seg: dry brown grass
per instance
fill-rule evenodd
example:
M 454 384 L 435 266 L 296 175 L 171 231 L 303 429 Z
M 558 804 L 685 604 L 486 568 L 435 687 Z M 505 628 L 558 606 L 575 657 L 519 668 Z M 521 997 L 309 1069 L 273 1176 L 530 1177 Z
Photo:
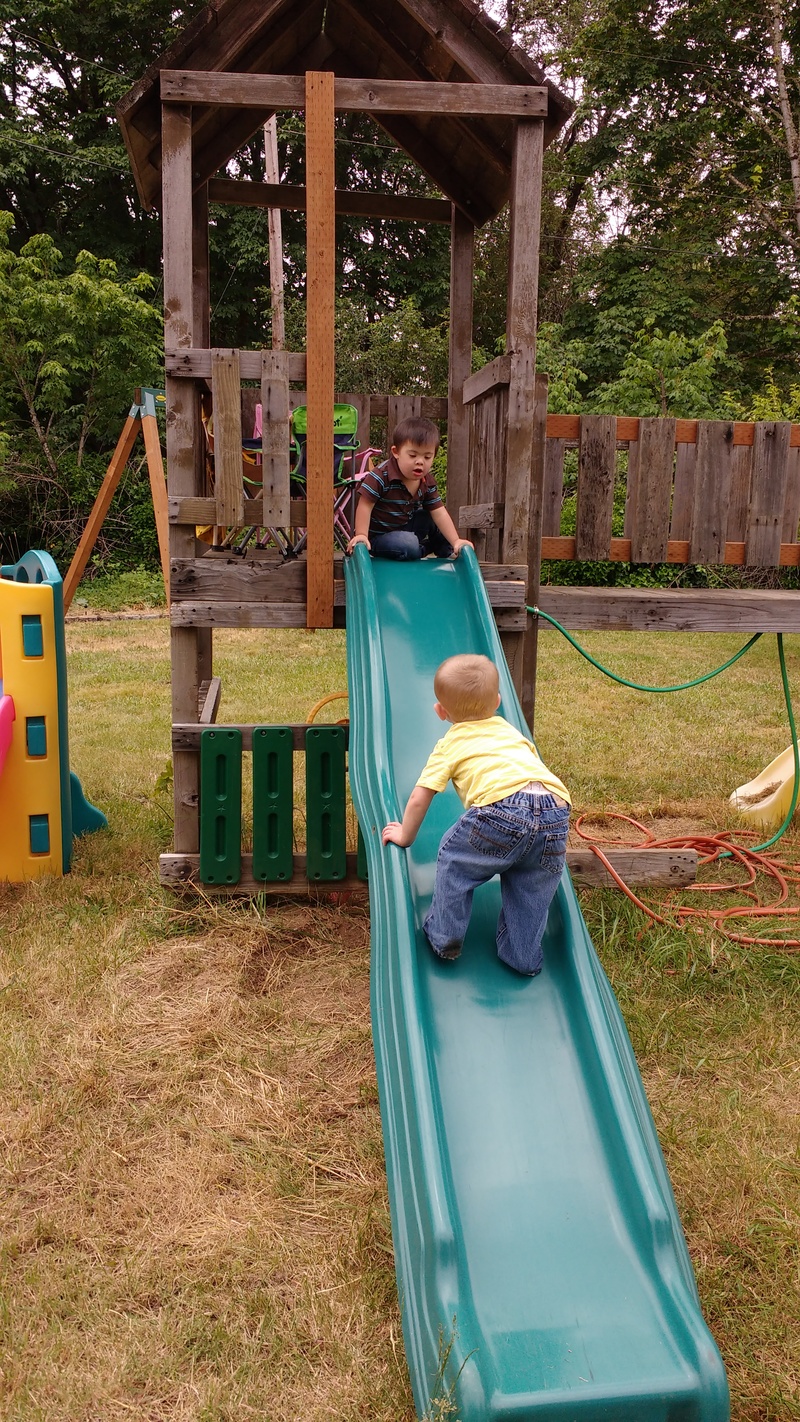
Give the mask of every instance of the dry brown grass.
M 206 931 L 161 939 L 97 986 L 89 1003 L 29 1002 L 38 1017 L 38 1049 L 30 1076 L 17 1078 L 2 1107 L 5 1164 L 1 1193 L 5 1267 L 0 1411 L 7 1419 L 187 1419 L 412 1418 L 402 1358 L 369 1027 L 368 920 L 363 902 L 341 907 L 283 906 L 258 915 L 216 907 Z
M 0 1414 L 5 1422 L 334 1422 L 411 1422 L 413 1416 L 399 1327 L 368 1008 L 368 912 L 366 903 L 239 905 L 167 898 L 157 886 L 157 853 L 170 842 L 169 795 L 157 786 L 169 754 L 168 629 L 164 621 L 72 627 L 69 634 L 72 759 L 88 794 L 108 812 L 111 830 L 81 843 L 68 879 L 0 889 Z M 710 937 L 651 928 L 613 893 L 584 895 L 590 927 L 628 1024 L 668 1162 L 706 1313 L 729 1369 L 735 1422 L 789 1422 L 800 1417 L 800 1053 L 800 960 L 728 947 Z M 787 744 L 772 652 L 763 647 L 691 705 L 682 695 L 657 702 L 610 688 L 553 638 L 543 637 L 539 739 L 583 809 L 632 812 L 661 836 L 724 825 L 727 795 Z M 298 720 L 318 697 L 344 685 L 344 635 L 281 632 L 219 635 L 215 648 L 224 686 L 221 720 Z M 645 638 L 587 637 L 615 669 L 659 682 L 703 670 L 733 650 L 729 639 Z

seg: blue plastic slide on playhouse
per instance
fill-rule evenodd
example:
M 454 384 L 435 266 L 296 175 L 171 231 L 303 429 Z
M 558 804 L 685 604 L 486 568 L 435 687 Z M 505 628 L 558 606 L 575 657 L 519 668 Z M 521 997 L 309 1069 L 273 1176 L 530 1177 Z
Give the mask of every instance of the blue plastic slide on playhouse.
M 498 962 L 493 942 L 500 897 L 496 880 L 476 893 L 472 924 L 460 960 L 446 965 L 433 959 L 420 928 L 430 900 L 438 842 L 461 808 L 452 790 L 436 798 L 412 850 L 380 846 L 380 827 L 398 816 L 432 745 L 443 730 L 433 711 L 432 673 L 444 657 L 464 650 L 485 653 L 501 667 L 502 715 L 525 729 L 475 557 L 468 550 L 454 562 L 393 563 L 370 559 L 365 547 L 346 560 L 352 792 L 367 847 L 372 925 L 372 1014 L 397 1273 L 407 1357 L 417 1411 L 422 1415 L 436 1397 L 447 1400 L 461 1422 L 729 1422 L 728 1390 L 722 1361 L 701 1313 L 689 1256 L 643 1086 L 615 997 L 593 949 L 567 872 L 552 908 L 545 940 L 545 968 L 535 980 L 519 977 Z

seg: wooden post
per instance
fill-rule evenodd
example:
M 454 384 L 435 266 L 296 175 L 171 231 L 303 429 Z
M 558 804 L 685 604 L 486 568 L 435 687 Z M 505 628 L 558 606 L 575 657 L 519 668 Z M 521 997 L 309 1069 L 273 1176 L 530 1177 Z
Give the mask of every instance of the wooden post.
M 267 211 L 268 223 L 269 264 L 272 322 L 272 349 L 283 350 L 285 346 L 284 289 L 281 209 L 276 207 L 269 207 Z M 276 185 L 280 183 L 280 175 L 277 144 L 277 120 L 275 114 L 264 126 L 265 158 L 265 183 Z
M 169 531 L 167 493 L 161 445 L 157 418 L 151 414 L 144 414 L 141 419 L 156 527 L 166 600 L 169 607 L 170 597 Z
M 527 544 L 528 550 L 527 605 L 536 606 L 539 598 L 546 456 L 546 431 L 548 388 L 548 374 L 542 373 L 535 376 L 532 458 L 528 534 Z M 521 634 L 523 650 L 521 703 L 524 714 L 533 732 L 535 708 L 535 679 L 538 643 L 538 619 L 530 617 L 525 632 Z
M 332 73 L 308 71 L 306 75 L 307 277 L 307 523 L 308 535 L 307 584 L 307 624 L 309 628 L 333 627 L 333 430 L 335 329 L 334 324 L 335 270 L 334 77 Z
M 162 142 L 162 204 L 165 331 L 165 348 L 169 350 L 194 346 L 193 233 L 191 108 L 185 105 L 163 105 Z M 192 382 L 167 376 L 166 383 L 167 414 L 166 435 L 169 494 L 174 497 L 198 495 L 201 491 L 198 480 L 199 412 L 198 397 Z M 194 628 L 172 628 L 172 722 L 197 721 L 200 675 L 197 632 Z M 196 753 L 174 752 L 174 847 L 177 852 L 193 853 L 199 850 L 199 767 Z M 170 526 L 170 553 L 172 559 L 193 558 L 195 550 L 195 535 L 192 526 Z
M 454 521 L 458 526 L 459 509 L 468 504 L 469 411 L 463 400 L 463 383 L 470 376 L 472 360 L 474 225 L 453 204 L 451 234 L 449 376 L 447 440 L 447 507 Z
M 531 523 L 531 484 L 533 477 L 543 482 L 544 460 L 534 456 L 539 444 L 534 422 L 543 412 L 536 408 L 535 389 L 536 332 L 538 304 L 539 241 L 543 152 L 543 121 L 523 119 L 517 123 L 512 171 L 507 340 L 510 367 L 504 528 L 501 555 L 505 563 L 529 563 L 529 538 Z M 525 716 L 532 722 L 535 683 L 536 631 L 530 622 L 525 632 L 511 634 L 503 640 Z M 541 518 L 542 485 L 535 495 Z
M 289 386 L 286 357 L 282 351 L 263 350 L 262 356 L 261 398 L 262 408 L 262 521 L 265 526 L 288 527 L 291 521 L 290 498 L 290 413 Z
M 194 322 L 193 339 L 204 349 L 210 348 L 210 266 L 208 224 L 208 183 L 194 190 L 192 201 L 193 318 Z M 209 627 L 196 629 L 199 683 L 210 682 L 213 676 L 213 630 Z M 196 486 L 205 492 L 205 453 L 203 439 L 198 439 L 196 450 L 195 476 Z M 196 542 L 196 549 L 204 546 Z
M 136 440 L 140 426 L 139 415 L 129 414 L 118 441 L 77 548 L 65 577 L 63 586 L 64 610 L 68 610 L 83 573 Z

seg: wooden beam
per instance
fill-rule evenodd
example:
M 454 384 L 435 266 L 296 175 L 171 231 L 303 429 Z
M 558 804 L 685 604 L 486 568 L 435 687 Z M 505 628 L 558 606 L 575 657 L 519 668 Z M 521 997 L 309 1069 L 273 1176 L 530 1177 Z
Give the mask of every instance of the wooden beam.
M 176 888 L 194 885 L 206 895 L 260 895 L 271 892 L 282 896 L 299 896 L 319 898 L 329 894 L 367 892 L 367 884 L 357 877 L 357 854 L 351 853 L 346 856 L 346 877 L 341 880 L 322 883 L 311 883 L 305 878 L 306 855 L 293 854 L 293 878 L 285 883 L 270 883 L 254 879 L 252 871 L 252 853 L 243 853 L 241 857 L 241 877 L 238 884 L 221 886 L 201 883 L 199 875 L 199 854 L 172 854 L 161 854 L 159 861 L 159 879 L 162 886 Z
M 263 350 L 262 356 L 261 394 L 262 414 L 262 459 L 263 505 L 261 521 L 265 526 L 277 527 L 290 526 L 290 436 L 289 383 L 284 352 Z
M 199 854 L 161 854 L 159 861 L 159 883 L 168 888 L 195 886 L 205 894 L 248 895 L 274 893 L 281 896 L 323 896 L 327 893 L 367 892 L 367 883 L 357 878 L 357 854 L 350 853 L 346 856 L 347 876 L 344 880 L 327 883 L 311 883 L 305 878 L 306 856 L 298 853 L 293 856 L 293 878 L 286 883 L 268 883 L 252 878 L 252 854 L 243 853 L 241 877 L 238 884 L 225 886 L 202 884 L 199 875 Z M 689 885 L 697 879 L 697 853 L 691 850 L 619 849 L 609 847 L 605 852 L 609 861 L 623 880 L 632 887 Z M 612 877 L 597 856 L 588 849 L 568 849 L 566 859 L 568 869 L 577 888 L 618 887 Z
M 574 414 L 549 414 L 547 425 L 547 437 L 577 441 L 579 437 L 581 416 Z M 639 441 L 639 417 L 617 416 L 616 421 L 616 438 L 618 442 Z M 734 447 L 753 447 L 756 424 L 749 422 L 733 422 L 733 432 L 732 443 Z M 698 420 L 678 419 L 676 423 L 675 436 L 676 443 L 696 444 L 698 432 Z M 792 424 L 790 428 L 789 447 L 800 448 L 800 424 Z
M 512 179 L 507 341 L 510 358 L 503 560 L 528 562 L 528 517 L 533 450 L 534 393 L 538 297 L 539 243 L 543 149 L 543 126 L 541 121 L 519 121 L 516 133 Z
M 447 437 L 447 504 L 450 514 L 458 527 L 459 508 L 467 501 L 469 448 L 469 413 L 463 401 L 463 386 L 471 368 L 473 324 L 474 224 L 453 204 L 451 234 L 449 363 L 448 424 Z
M 779 552 L 788 474 L 788 458 L 790 427 L 787 422 L 760 422 L 755 425 L 748 515 L 745 536 L 747 561 L 749 565 L 773 566 Z
M 157 418 L 153 415 L 144 414 L 141 422 L 156 525 L 157 536 L 167 605 L 170 601 L 170 553 L 166 479 Z
M 119 438 L 64 581 L 63 590 L 65 612 L 69 609 L 116 490 L 137 438 L 141 423 L 138 415 L 129 414 Z
M 203 723 L 173 724 L 171 742 L 173 750 L 199 752 L 202 732 L 205 728 Z M 248 753 L 252 751 L 253 743 L 253 733 L 256 728 L 254 724 L 228 723 L 218 723 L 217 730 L 238 730 L 242 738 L 242 751 Z M 291 731 L 293 750 L 300 753 L 305 752 L 308 723 L 292 723 L 287 726 L 282 722 L 282 727 Z M 346 746 L 349 742 L 349 723 L 343 727 Z
M 193 274 L 192 132 L 190 107 L 165 106 L 162 117 L 162 209 L 165 334 L 165 345 L 173 350 L 190 349 L 196 343 Z M 169 495 L 182 497 L 198 495 L 198 451 L 200 447 L 199 403 L 195 388 L 166 375 L 167 420 L 166 439 Z M 196 718 L 201 674 L 201 641 L 195 628 L 172 628 L 172 720 L 182 721 Z M 198 805 L 199 779 L 196 756 L 174 756 L 174 847 L 178 852 L 195 852 L 199 847 Z M 170 558 L 192 555 L 195 542 L 194 527 L 173 526 L 170 531 Z
M 542 538 L 542 559 L 575 561 L 577 557 L 575 536 L 553 536 Z M 670 539 L 667 544 L 666 555 L 663 561 L 669 564 L 688 564 L 692 563 L 690 540 Z M 628 538 L 611 538 L 608 550 L 602 556 L 605 561 L 632 563 L 632 540 Z M 720 561 L 727 566 L 745 566 L 746 547 L 744 541 L 727 541 L 724 546 L 723 555 Z M 776 567 L 800 567 L 800 543 L 781 543 Z
M 688 885 L 696 881 L 698 856 L 696 850 L 684 850 L 635 848 L 625 849 L 601 846 L 606 857 L 626 884 L 643 887 L 650 885 L 673 886 Z M 619 887 L 595 853 L 588 849 L 567 849 L 567 865 L 576 887 Z
M 548 90 L 541 86 L 336 78 L 332 102 L 336 111 L 354 111 L 375 114 L 451 114 L 467 116 L 546 117 L 548 109 Z M 290 109 L 302 110 L 307 107 L 307 93 L 303 77 L 215 72 L 162 70 L 160 76 L 162 103 L 205 105 L 267 110 Z
M 668 541 L 675 455 L 675 419 L 649 417 L 640 419 L 639 457 L 636 465 L 638 486 L 635 505 L 636 511 L 634 525 L 631 530 L 633 558 L 636 562 L 662 562 Z
M 511 372 L 511 358 L 507 353 L 498 357 L 465 379 L 463 387 L 463 399 L 465 404 L 469 404 L 495 389 L 509 384 Z
M 179 379 L 210 380 L 212 375 L 213 349 L 185 348 L 175 349 L 168 347 L 165 352 L 165 368 L 167 376 Z M 262 367 L 261 350 L 249 351 L 240 351 L 240 375 L 243 380 L 260 380 Z M 287 376 L 292 383 L 306 380 L 306 354 L 284 352 L 287 366 Z
M 727 421 L 698 421 L 698 434 L 693 472 L 690 523 L 690 555 L 694 563 L 719 563 L 724 561 L 726 534 L 729 513 L 733 463 L 733 425 Z
M 222 685 L 220 676 L 213 676 L 201 686 L 198 713 L 198 736 L 202 729 L 215 724 L 222 690 Z
M 680 631 L 736 632 L 746 636 L 757 631 L 794 633 L 800 631 L 800 596 L 797 592 L 753 590 L 590 588 L 541 586 L 537 605 L 571 630 Z
M 527 546 L 528 558 L 526 585 L 526 601 L 534 606 L 539 596 L 541 565 L 541 537 L 542 531 L 546 441 L 546 422 L 549 376 L 545 373 L 537 373 L 535 377 L 532 458 Z M 522 681 L 521 707 L 528 723 L 534 731 L 538 628 L 538 619 L 530 618 L 523 636 Z
M 345 215 L 382 218 L 425 223 L 451 224 L 451 204 L 443 199 L 397 195 L 389 193 L 337 190 L 335 192 L 335 209 L 338 216 Z M 213 179 L 208 184 L 210 200 L 220 203 L 239 206 L 305 211 L 307 203 L 306 187 L 227 179 Z
M 497 529 L 502 528 L 505 514 L 505 505 L 497 503 L 486 503 L 474 505 L 463 506 L 459 509 L 457 522 L 460 527 L 468 530 L 491 529 Z
M 215 523 L 222 527 L 242 527 L 244 523 L 244 491 L 242 473 L 241 381 L 238 350 L 218 350 L 212 352 L 212 374 L 214 433 L 214 493 L 216 508 Z
M 306 448 L 308 521 L 308 627 L 323 628 L 333 626 L 333 462 L 332 458 L 335 355 L 334 301 L 335 297 L 334 147 L 334 76 L 330 73 L 309 71 L 305 77 L 307 209 L 307 387 L 308 431 Z

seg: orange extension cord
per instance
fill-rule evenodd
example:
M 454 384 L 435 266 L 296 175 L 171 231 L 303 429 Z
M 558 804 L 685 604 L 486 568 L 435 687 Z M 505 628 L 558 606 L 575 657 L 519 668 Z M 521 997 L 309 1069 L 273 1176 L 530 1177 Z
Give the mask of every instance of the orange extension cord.
M 639 831 L 642 837 L 632 848 L 695 849 L 699 856 L 698 865 L 706 865 L 728 856 L 742 865 L 748 877 L 739 883 L 699 883 L 686 888 L 685 892 L 730 892 L 736 889 L 755 902 L 752 907 L 704 908 L 677 905 L 673 915 L 674 927 L 682 927 L 681 920 L 689 917 L 704 920 L 729 941 L 754 946 L 779 948 L 788 952 L 800 952 L 800 938 L 766 938 L 731 932 L 726 926 L 728 920 L 736 918 L 795 917 L 800 913 L 800 907 L 787 904 L 790 883 L 800 884 L 800 864 L 789 864 L 773 855 L 768 855 L 736 842 L 734 835 L 753 840 L 758 836 L 750 830 L 679 836 L 659 840 L 639 821 L 622 813 L 610 812 L 604 818 L 623 820 Z M 581 826 L 588 816 L 580 815 L 572 827 L 602 862 L 617 885 L 636 906 L 657 923 L 667 925 L 670 921 L 644 903 L 623 881 L 600 846 L 630 844 L 620 839 L 599 839 L 584 832 Z M 779 896 L 773 904 L 764 905 L 754 887 L 760 872 L 779 888 Z

